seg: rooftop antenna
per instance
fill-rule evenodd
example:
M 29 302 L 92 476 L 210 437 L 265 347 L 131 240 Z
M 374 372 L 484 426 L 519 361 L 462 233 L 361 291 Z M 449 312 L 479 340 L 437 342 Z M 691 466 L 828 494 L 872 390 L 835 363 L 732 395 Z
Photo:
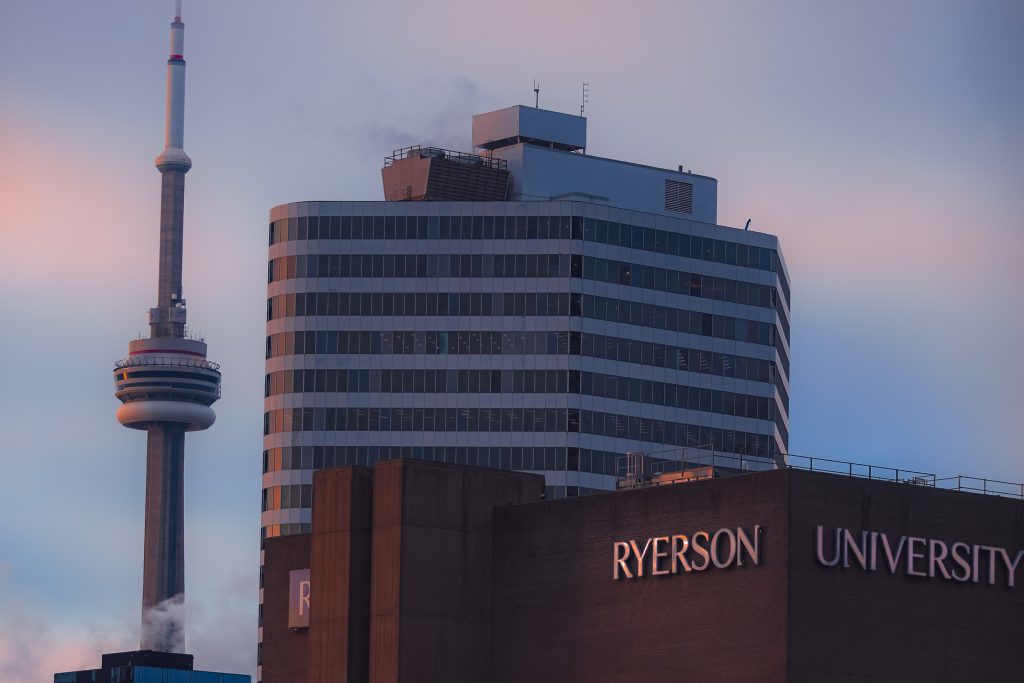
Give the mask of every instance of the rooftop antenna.
M 534 78 L 533 84 L 533 88 L 535 95 L 535 108 L 539 108 L 539 99 L 540 83 Z
M 585 113 L 585 106 L 589 101 L 589 83 L 583 81 L 582 94 L 582 101 L 580 110 L 581 112 L 580 116 L 583 117 Z

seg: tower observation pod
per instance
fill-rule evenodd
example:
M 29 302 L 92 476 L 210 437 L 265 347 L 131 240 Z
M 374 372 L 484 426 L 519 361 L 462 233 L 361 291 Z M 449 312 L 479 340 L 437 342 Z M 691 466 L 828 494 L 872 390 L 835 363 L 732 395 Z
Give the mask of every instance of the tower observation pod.
M 129 355 L 114 365 L 115 395 L 122 403 L 115 416 L 126 427 L 147 431 L 146 494 L 141 649 L 168 652 L 183 651 L 184 550 L 184 432 L 208 429 L 216 419 L 211 405 L 220 397 L 220 366 L 208 360 L 206 343 L 187 336 L 185 300 L 182 295 L 182 265 L 184 178 L 193 163 L 183 149 L 185 65 L 184 56 L 184 25 L 181 19 L 181 1 L 177 0 L 170 35 L 170 55 L 167 65 L 165 148 L 155 161 L 161 176 L 160 240 L 157 305 L 149 311 L 150 337 L 129 342 Z

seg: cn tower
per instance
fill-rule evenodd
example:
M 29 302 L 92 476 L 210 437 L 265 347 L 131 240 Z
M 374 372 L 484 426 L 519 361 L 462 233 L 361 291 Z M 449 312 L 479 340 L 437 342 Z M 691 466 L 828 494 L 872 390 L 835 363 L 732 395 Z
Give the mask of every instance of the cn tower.
M 207 360 L 207 345 L 201 340 L 189 337 L 186 328 L 186 307 L 182 292 L 182 255 L 185 176 L 193 164 L 183 148 L 185 69 L 183 54 L 184 26 L 181 20 L 181 1 L 177 0 L 170 32 L 170 55 L 167 65 L 165 146 L 155 163 L 161 175 L 160 241 L 157 305 L 149 311 L 150 336 L 129 342 L 129 355 L 114 365 L 115 395 L 122 403 L 115 416 L 126 427 L 147 431 L 146 495 L 141 649 L 169 652 L 182 651 L 184 646 L 182 612 L 184 596 L 184 432 L 206 430 L 216 421 L 212 405 L 220 396 L 220 366 Z

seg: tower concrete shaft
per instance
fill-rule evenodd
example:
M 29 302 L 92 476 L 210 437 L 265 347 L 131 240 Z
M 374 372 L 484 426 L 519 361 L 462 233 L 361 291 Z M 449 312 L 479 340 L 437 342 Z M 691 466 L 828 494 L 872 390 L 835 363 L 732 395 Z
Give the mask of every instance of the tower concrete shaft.
M 151 425 L 147 432 L 146 500 L 143 581 L 143 616 L 140 647 L 145 650 L 170 651 L 182 650 L 183 640 L 181 613 L 183 609 L 184 585 L 184 425 L 172 423 Z
M 184 432 L 203 430 L 214 424 L 215 416 L 211 406 L 220 396 L 220 367 L 206 359 L 207 345 L 201 340 L 186 338 L 186 310 L 182 290 L 182 267 L 185 176 L 193 164 L 183 148 L 185 65 L 183 54 L 184 25 L 181 19 L 181 2 L 177 0 L 174 19 L 171 25 L 170 54 L 167 64 L 167 90 L 165 146 L 155 163 L 161 174 L 160 244 L 157 305 L 149 311 L 150 337 L 129 342 L 129 356 L 115 364 L 115 394 L 123 404 L 117 411 L 118 420 L 127 427 L 147 431 L 147 463 L 141 649 L 170 652 L 184 649 Z

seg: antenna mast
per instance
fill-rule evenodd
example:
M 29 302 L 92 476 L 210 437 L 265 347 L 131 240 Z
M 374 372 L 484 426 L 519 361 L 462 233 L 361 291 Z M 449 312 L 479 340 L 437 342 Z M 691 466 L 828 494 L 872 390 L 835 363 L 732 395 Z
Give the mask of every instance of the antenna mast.
M 584 116 L 585 112 L 585 107 L 589 100 L 589 82 L 583 82 L 582 93 L 582 101 L 580 111 L 581 111 L 580 116 Z
M 533 84 L 533 88 L 535 95 L 535 108 L 539 108 L 539 99 L 540 83 L 534 78 Z

